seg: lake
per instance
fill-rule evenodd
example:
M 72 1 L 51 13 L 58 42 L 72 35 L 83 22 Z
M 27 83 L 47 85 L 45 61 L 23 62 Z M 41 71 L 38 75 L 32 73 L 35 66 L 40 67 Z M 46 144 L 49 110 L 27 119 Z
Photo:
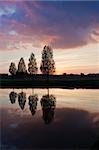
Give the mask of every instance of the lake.
M 18 101 L 18 97 L 16 97 L 15 101 L 11 101 L 9 97 L 13 89 L 0 89 L 0 124 L 1 128 L 0 137 L 0 141 L 1 149 L 5 150 L 11 149 L 9 150 L 20 149 L 38 149 L 42 148 L 49 149 L 59 148 L 60 149 L 65 148 L 63 149 L 70 148 L 91 148 L 97 142 L 99 135 L 99 89 L 49 89 L 49 93 L 53 95 L 56 99 L 55 107 L 53 108 L 43 109 L 40 102 L 42 97 L 47 94 L 47 89 L 14 89 L 14 92 L 18 94 L 18 93 L 22 92 L 26 93 L 26 100 L 24 104 Z M 30 108 L 28 97 L 32 94 L 38 94 L 38 99 L 36 107 Z

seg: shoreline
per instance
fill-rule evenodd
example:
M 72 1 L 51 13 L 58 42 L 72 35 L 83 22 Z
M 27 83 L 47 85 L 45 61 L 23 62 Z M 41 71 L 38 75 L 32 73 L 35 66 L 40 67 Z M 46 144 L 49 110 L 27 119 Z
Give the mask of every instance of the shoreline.
M 90 76 L 86 75 L 83 76 L 79 75 L 48 75 L 50 76 L 46 75 L 39 74 L 35 75 L 23 75 L 13 76 L 6 74 L 0 74 L 0 88 L 57 88 L 72 89 L 76 88 L 77 89 L 81 88 L 82 89 L 99 89 L 99 75 Z

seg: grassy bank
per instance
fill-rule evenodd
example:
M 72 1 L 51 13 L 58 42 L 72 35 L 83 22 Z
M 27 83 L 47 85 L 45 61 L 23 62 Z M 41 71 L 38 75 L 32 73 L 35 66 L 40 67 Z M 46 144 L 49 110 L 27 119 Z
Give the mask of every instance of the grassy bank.
M 0 88 L 48 88 L 46 87 L 53 88 L 91 88 L 96 89 L 94 88 L 98 89 L 99 87 L 99 76 L 91 76 L 83 75 L 85 76 L 75 75 L 49 75 L 49 78 L 47 75 L 43 75 L 39 74 L 37 75 L 26 75 L 16 76 L 4 75 L 0 76 Z

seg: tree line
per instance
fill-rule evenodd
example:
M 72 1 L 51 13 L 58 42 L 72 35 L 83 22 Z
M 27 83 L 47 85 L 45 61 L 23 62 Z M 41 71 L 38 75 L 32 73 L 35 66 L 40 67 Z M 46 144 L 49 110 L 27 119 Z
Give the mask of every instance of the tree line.
M 15 75 L 19 74 L 20 75 L 29 74 L 33 75 L 31 74 L 37 74 L 38 70 L 38 68 L 36 60 L 34 53 L 31 53 L 29 60 L 28 66 L 28 70 L 26 69 L 26 65 L 23 57 L 20 58 L 18 65 L 18 66 L 17 68 L 14 62 L 11 62 L 10 66 L 9 67 L 9 71 L 11 75 Z M 42 58 L 41 62 L 40 69 L 43 75 L 44 74 L 54 74 L 55 72 L 55 62 L 53 58 L 53 51 L 51 47 L 49 46 L 44 46 L 42 53 Z

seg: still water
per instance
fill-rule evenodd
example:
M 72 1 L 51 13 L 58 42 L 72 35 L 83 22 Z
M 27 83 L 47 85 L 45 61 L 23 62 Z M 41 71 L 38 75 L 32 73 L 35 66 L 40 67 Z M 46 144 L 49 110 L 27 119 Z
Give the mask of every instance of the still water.
M 25 149 L 48 148 L 52 149 L 57 148 L 61 148 L 59 149 L 66 148 L 91 148 L 97 142 L 99 135 L 99 90 L 93 89 L 50 89 L 49 91 L 50 95 L 53 95 L 56 100 L 54 108 L 43 109 L 41 104 L 41 100 L 43 96 L 47 94 L 47 89 L 10 89 L 0 89 L 0 127 L 1 131 L 0 140 L 1 149 L 5 150 L 12 149 Z M 15 101 L 10 101 L 11 92 L 18 94 L 22 92 L 26 93 L 26 100 L 21 104 L 16 95 Z M 31 108 L 28 97 L 32 94 L 37 94 L 38 98 L 35 107 Z

